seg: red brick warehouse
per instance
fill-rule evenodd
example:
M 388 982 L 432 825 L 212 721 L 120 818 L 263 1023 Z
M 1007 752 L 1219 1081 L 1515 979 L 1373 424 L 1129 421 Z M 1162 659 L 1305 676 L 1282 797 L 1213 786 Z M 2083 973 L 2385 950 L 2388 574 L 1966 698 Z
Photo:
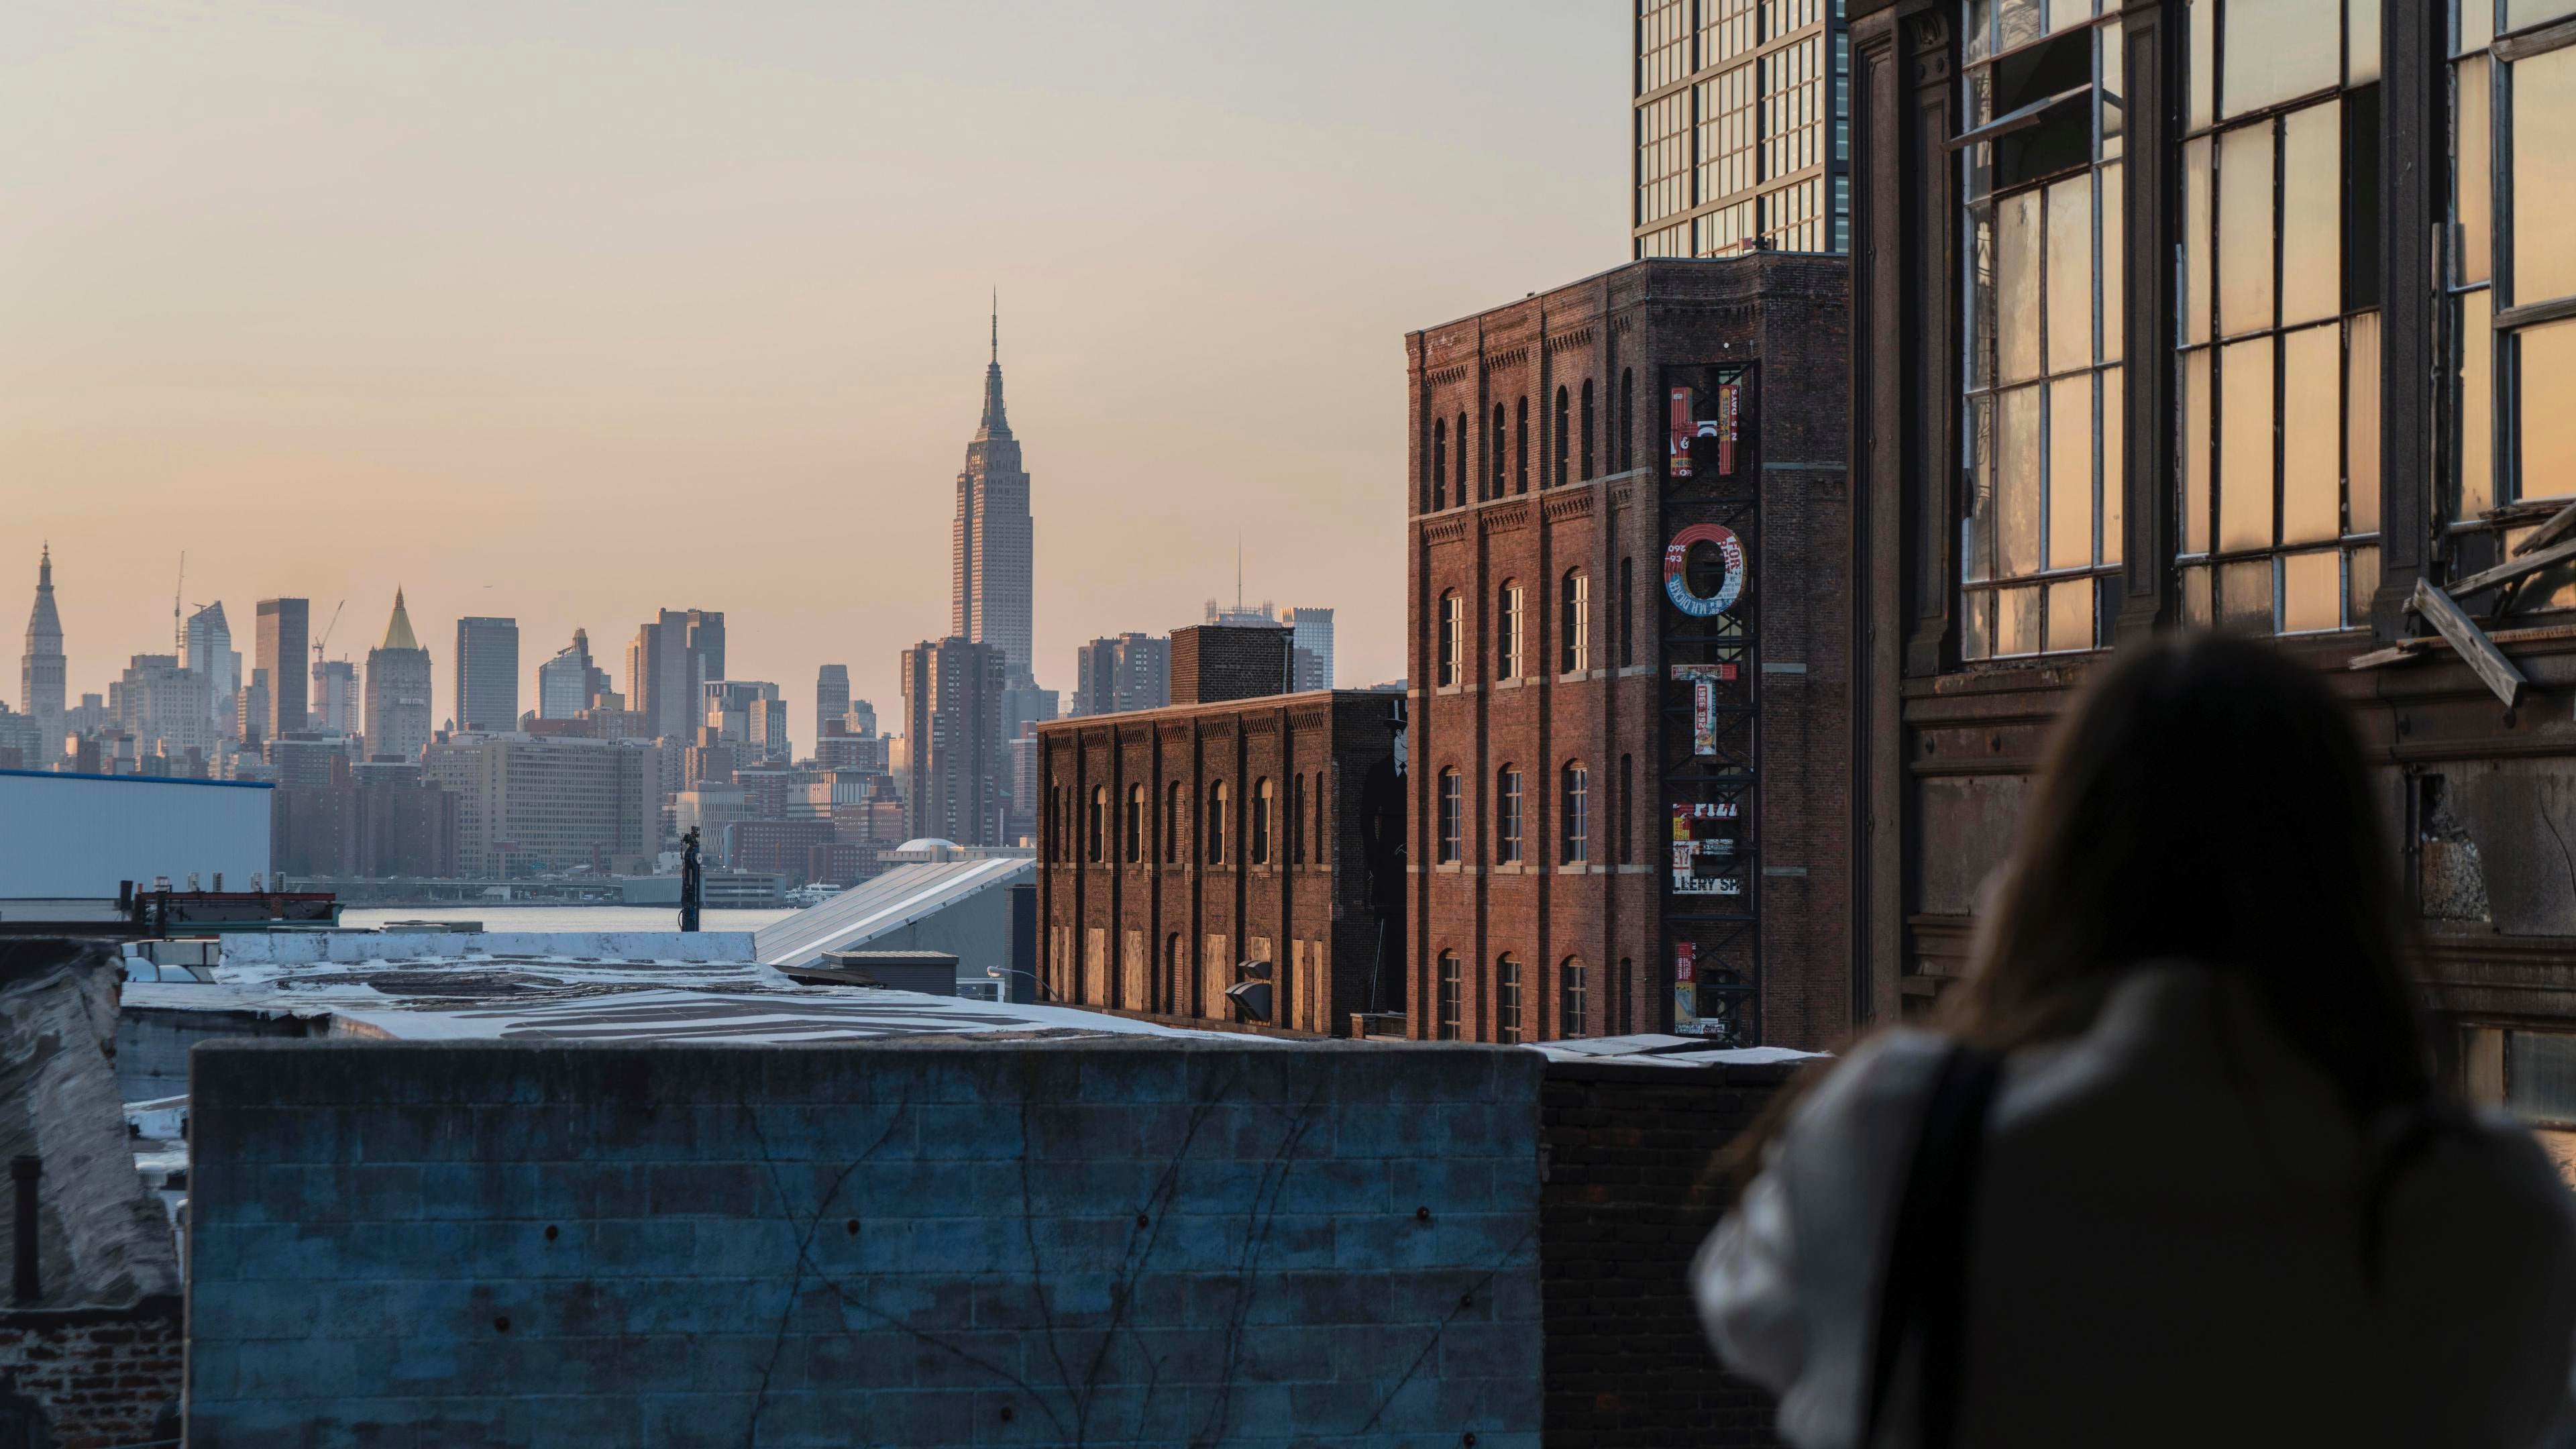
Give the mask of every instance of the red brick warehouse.
M 1675 1029 L 1735 1044 L 1831 1045 L 1854 1028 L 1852 833 L 1849 560 L 1847 270 L 1840 257 L 1763 252 L 1734 259 L 1642 261 L 1407 337 L 1410 440 L 1408 988 L 1414 1036 L 1500 1042 Z

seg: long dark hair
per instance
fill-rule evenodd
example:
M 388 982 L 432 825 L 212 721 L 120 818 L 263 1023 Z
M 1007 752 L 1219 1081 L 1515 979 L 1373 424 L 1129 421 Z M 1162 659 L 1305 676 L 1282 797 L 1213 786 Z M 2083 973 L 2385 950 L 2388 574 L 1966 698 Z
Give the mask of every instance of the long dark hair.
M 1943 998 L 1935 1023 L 1978 1044 L 2005 1049 L 2081 1030 L 2108 984 L 2129 968 L 2152 961 L 2184 961 L 2236 974 L 2249 985 L 2274 1030 L 2333 1081 L 2357 1122 L 2433 1095 L 2424 1038 L 2405 973 L 2404 927 L 2380 810 L 2375 807 L 2360 742 L 2344 708 L 2314 671 L 2261 642 L 2195 633 L 2167 635 L 2124 649 L 2094 677 L 2061 721 L 1987 922 L 1974 975 Z

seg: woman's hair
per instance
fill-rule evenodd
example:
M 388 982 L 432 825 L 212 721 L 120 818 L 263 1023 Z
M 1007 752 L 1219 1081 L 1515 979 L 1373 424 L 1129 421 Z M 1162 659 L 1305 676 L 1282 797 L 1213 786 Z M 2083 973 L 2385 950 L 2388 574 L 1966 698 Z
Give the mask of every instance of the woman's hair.
M 2273 1028 L 2331 1078 L 2356 1119 L 2423 1102 L 2434 1089 L 2404 968 L 2400 908 L 2361 746 L 2344 709 L 2314 671 L 2260 642 L 2197 633 L 2165 635 L 2118 651 L 2061 719 L 1981 938 L 1976 972 L 1944 996 L 1936 1023 L 1978 1044 L 2002 1050 L 2083 1030 L 2109 984 L 2128 968 L 2155 961 L 2190 962 L 2239 975 L 2251 988 Z

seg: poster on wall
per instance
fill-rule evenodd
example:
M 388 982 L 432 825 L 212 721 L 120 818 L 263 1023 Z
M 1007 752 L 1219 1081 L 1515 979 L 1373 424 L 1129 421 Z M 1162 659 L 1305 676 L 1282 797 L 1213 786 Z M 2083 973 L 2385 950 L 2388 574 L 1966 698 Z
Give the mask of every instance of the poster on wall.
M 1667 597 L 1678 611 L 1695 618 L 1712 618 L 1732 609 L 1742 594 L 1746 579 L 1747 554 L 1735 531 L 1719 523 L 1706 522 L 1689 525 L 1675 533 L 1666 548 L 1663 570 Z M 1721 570 L 1714 589 L 1705 595 L 1694 590 L 1689 574 L 1690 549 L 1702 543 L 1714 549 Z
M 1675 977 L 1674 1032 L 1681 1035 L 1696 1035 L 1701 1031 L 1697 1010 L 1695 971 L 1695 945 L 1685 939 L 1675 945 Z
M 1735 471 L 1736 446 L 1738 434 L 1739 384 L 1728 382 L 1718 386 L 1714 416 L 1696 421 L 1697 437 L 1713 440 L 1713 448 L 1701 448 L 1703 456 L 1714 451 L 1717 476 L 1732 476 Z
M 1693 390 L 1685 386 L 1675 386 L 1670 391 L 1668 434 L 1668 477 L 1672 479 L 1686 479 L 1692 476 L 1692 447 L 1697 431 L 1693 417 L 1694 407 Z
M 1716 704 L 1718 684 L 1735 682 L 1739 676 L 1739 666 L 1733 663 L 1714 664 L 1680 664 L 1671 667 L 1671 678 L 1692 685 L 1692 711 L 1693 753 L 1697 756 L 1713 756 L 1718 753 Z
M 1672 891 L 1677 895 L 1739 897 L 1744 893 L 1744 878 L 1738 862 L 1741 806 L 1737 801 L 1678 803 L 1671 806 L 1672 830 L 1670 871 Z

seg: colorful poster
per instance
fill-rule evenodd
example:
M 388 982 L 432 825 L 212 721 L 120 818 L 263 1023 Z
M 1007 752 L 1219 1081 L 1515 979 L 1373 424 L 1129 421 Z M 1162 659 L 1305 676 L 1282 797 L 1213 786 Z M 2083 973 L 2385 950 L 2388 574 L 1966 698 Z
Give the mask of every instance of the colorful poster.
M 1675 804 L 1671 807 L 1672 837 L 1669 867 L 1671 887 L 1675 895 L 1741 897 L 1744 893 L 1744 879 L 1738 866 L 1740 803 L 1732 801 Z
M 1692 476 L 1691 448 L 1697 431 L 1693 415 L 1693 392 L 1686 385 L 1671 388 L 1668 433 L 1668 478 L 1685 479 Z
M 1732 476 L 1735 471 L 1736 447 L 1738 432 L 1740 386 L 1732 382 L 1718 386 L 1716 416 L 1699 422 L 1697 430 L 1700 436 L 1712 438 L 1716 441 L 1717 475 Z
M 1690 683 L 1692 687 L 1693 750 L 1695 755 L 1710 756 L 1718 753 L 1715 734 L 1716 702 L 1716 686 L 1721 683 L 1732 683 L 1738 678 L 1738 666 L 1734 663 L 1673 665 L 1670 670 L 1673 679 Z
M 1665 588 L 1669 599 L 1682 613 L 1696 617 L 1713 617 L 1732 609 L 1742 592 L 1746 575 L 1746 552 L 1734 531 L 1716 523 L 1699 523 L 1680 529 L 1668 544 L 1664 561 Z M 1704 596 L 1692 592 L 1687 575 L 1688 554 L 1692 545 L 1705 542 L 1717 549 L 1724 572 L 1715 593 Z
M 1675 993 L 1674 1030 L 1677 1034 L 1694 1035 L 1702 1032 L 1696 1008 L 1695 947 L 1693 942 L 1681 941 L 1675 945 Z

